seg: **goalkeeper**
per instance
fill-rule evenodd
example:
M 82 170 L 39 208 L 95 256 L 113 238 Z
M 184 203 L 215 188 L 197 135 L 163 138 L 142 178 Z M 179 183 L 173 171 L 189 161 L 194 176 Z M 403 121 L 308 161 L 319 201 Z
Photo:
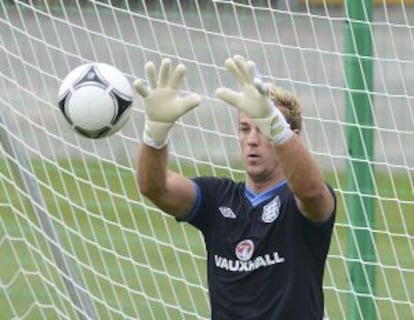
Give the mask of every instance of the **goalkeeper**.
M 302 124 L 300 104 L 292 94 L 282 89 L 262 82 L 254 63 L 240 56 L 226 59 L 225 66 L 237 81 L 239 90 L 235 91 L 228 88 L 220 88 L 215 92 L 218 98 L 239 110 L 239 141 L 246 172 L 245 182 L 236 182 L 226 178 L 208 177 L 188 178 L 167 169 L 169 132 L 177 119 L 200 104 L 201 98 L 196 94 L 179 95 L 185 77 L 186 69 L 181 63 L 173 69 L 169 59 L 162 60 L 158 73 L 152 62 L 147 63 L 146 68 L 149 86 L 141 79 L 136 81 L 135 86 L 144 101 L 146 119 L 142 145 L 139 152 L 137 178 L 140 191 L 163 211 L 175 217 L 179 221 L 186 221 L 201 231 L 204 237 L 207 252 L 208 280 L 212 319 L 323 319 L 324 303 L 322 286 L 324 269 L 334 223 L 336 207 L 335 195 L 331 187 L 324 182 L 313 158 L 299 137 Z

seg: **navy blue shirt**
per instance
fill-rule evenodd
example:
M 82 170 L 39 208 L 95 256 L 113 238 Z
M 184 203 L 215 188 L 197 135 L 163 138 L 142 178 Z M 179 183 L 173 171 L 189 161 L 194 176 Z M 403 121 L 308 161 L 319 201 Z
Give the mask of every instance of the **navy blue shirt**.
M 297 207 L 294 197 L 285 181 L 258 195 L 245 188 L 245 183 L 237 183 L 226 178 L 200 177 L 194 179 L 197 196 L 194 207 L 187 217 L 187 221 L 202 232 L 206 244 L 208 271 L 208 280 L 212 319 L 218 320 L 267 319 L 301 319 L 323 319 L 324 305 L 322 286 L 325 262 L 329 248 L 335 216 L 334 212 L 325 223 L 315 223 L 304 217 Z

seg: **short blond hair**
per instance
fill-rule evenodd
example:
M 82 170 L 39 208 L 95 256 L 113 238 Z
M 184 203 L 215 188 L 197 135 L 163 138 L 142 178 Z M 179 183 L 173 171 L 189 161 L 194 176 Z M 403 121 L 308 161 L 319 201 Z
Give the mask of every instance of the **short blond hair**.
M 270 98 L 275 106 L 279 108 L 285 117 L 287 122 L 289 123 L 292 130 L 297 130 L 301 131 L 302 127 L 302 108 L 301 104 L 296 96 L 295 96 L 290 92 L 280 87 L 272 86 L 269 91 Z

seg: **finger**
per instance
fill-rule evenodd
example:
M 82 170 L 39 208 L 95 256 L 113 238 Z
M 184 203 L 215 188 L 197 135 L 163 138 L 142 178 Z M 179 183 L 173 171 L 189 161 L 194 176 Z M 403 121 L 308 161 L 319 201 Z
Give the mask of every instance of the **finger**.
M 155 89 L 157 86 L 157 82 L 156 69 L 154 64 L 152 61 L 148 61 L 150 62 L 146 63 L 145 68 L 150 88 Z
M 147 87 L 146 88 L 145 81 L 142 79 L 138 79 L 134 82 L 134 86 L 138 94 L 145 98 L 150 94 L 150 92 Z
M 255 78 L 254 80 L 254 84 L 257 90 L 263 95 L 268 96 L 270 91 L 271 85 L 268 83 L 264 82 L 259 78 Z
M 180 89 L 184 81 L 184 78 L 187 70 L 185 66 L 184 65 L 180 63 L 175 69 L 171 77 L 169 82 L 169 86 L 173 89 L 176 90 Z
M 159 73 L 158 87 L 161 88 L 166 87 L 168 84 L 171 72 L 171 60 L 167 58 L 166 58 L 162 60 Z
M 249 72 L 248 63 L 246 59 L 242 56 L 238 55 L 234 55 L 233 59 L 236 65 L 240 71 L 243 75 L 243 79 L 246 81 L 243 83 L 252 83 L 253 79 L 254 78 L 250 76 Z
M 182 113 L 183 114 L 189 111 L 198 106 L 201 102 L 201 97 L 197 94 L 192 94 L 180 99 L 180 105 L 182 109 L 181 111 Z
M 215 93 L 217 97 L 225 102 L 238 108 L 240 108 L 239 105 L 240 97 L 240 93 L 237 92 L 227 88 L 218 88 Z
M 243 70 L 239 68 L 239 67 L 234 59 L 233 59 L 230 58 L 225 61 L 225 65 L 227 69 L 237 80 L 240 85 L 243 85 L 247 83 L 248 81 L 247 75 L 244 72 L 243 74 Z
M 247 63 L 247 66 L 249 77 L 251 79 L 252 83 L 256 77 L 257 78 L 261 79 L 262 77 L 256 65 L 253 61 L 249 60 Z

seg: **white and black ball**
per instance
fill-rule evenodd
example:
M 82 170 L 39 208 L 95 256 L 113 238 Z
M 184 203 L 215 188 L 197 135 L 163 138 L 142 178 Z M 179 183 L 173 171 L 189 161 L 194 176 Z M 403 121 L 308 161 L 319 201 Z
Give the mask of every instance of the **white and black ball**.
M 107 137 L 118 131 L 124 126 L 128 119 L 132 109 L 133 99 L 133 94 L 131 85 L 123 73 L 118 69 L 113 66 L 103 63 L 87 63 L 79 66 L 69 73 L 63 80 L 59 89 L 58 96 L 58 105 L 63 114 L 65 119 L 76 132 L 85 137 L 93 139 Z

